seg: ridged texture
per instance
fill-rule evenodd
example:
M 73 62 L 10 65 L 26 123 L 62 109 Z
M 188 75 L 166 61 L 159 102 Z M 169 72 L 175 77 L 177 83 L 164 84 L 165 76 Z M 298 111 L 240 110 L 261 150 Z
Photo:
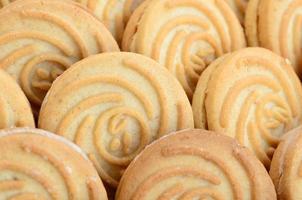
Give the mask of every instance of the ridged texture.
M 4 71 L 0 69 L 0 129 L 12 127 L 21 127 L 26 126 L 31 127 L 35 127 L 33 116 L 29 103 L 21 89 L 15 81 Z
M 110 31 L 120 45 L 121 42 L 125 27 L 132 13 L 144 0 L 74 0 L 84 5 L 96 15 L 105 25 Z
M 242 27 L 239 22 L 234 13 L 224 0 L 219 0 L 159 0 L 153 0 L 144 3 L 135 10 L 128 23 L 124 34 L 122 48 L 126 51 L 136 52 L 151 57 L 167 68 L 180 81 L 188 96 L 191 99 L 200 74 L 215 58 L 232 51 L 245 47 L 245 39 Z
M 250 0 L 247 11 L 245 24 L 248 42 L 252 46 L 259 46 L 267 48 L 284 57 L 291 61 L 296 72 L 301 76 L 302 70 L 302 53 L 301 49 L 302 45 L 302 37 L 301 33 L 302 23 L 302 0 Z
M 132 13 L 144 0 L 68 0 L 70 1 L 74 1 L 83 5 L 94 14 L 97 18 L 101 20 L 110 31 L 117 41 L 119 43 L 120 43 L 123 35 L 124 29 Z M 0 0 L 0 8 L 5 6 L 12 2 L 16 0 Z
M 38 109 L 46 93 L 55 79 L 73 63 L 90 55 L 108 51 L 119 51 L 119 48 L 111 35 L 101 23 L 91 14 L 78 5 L 68 1 L 54 0 L 23 0 L 11 4 L 2 9 L 0 13 L 0 67 L 13 76 L 21 86 L 26 95 L 34 107 Z
M 76 64 L 62 75 L 60 79 L 54 83 L 42 107 L 39 120 L 39 127 L 59 134 L 75 142 L 87 153 L 95 165 L 101 177 L 111 185 L 116 186 L 125 168 L 136 155 L 148 144 L 154 140 L 172 131 L 193 127 L 193 116 L 189 102 L 183 90 L 175 78 L 165 69 L 149 58 L 130 53 L 107 53 L 85 59 Z
M 283 200 L 294 200 L 301 199 L 302 195 L 302 189 L 301 185 L 302 177 L 302 163 L 301 159 L 302 155 L 301 149 L 302 141 L 302 128 L 300 127 L 293 130 L 288 133 L 284 136 L 282 141 L 276 150 L 273 158 L 271 167 L 270 171 L 270 175 L 275 185 L 276 190 L 278 195 L 278 199 Z
M 242 24 L 244 24 L 244 20 L 245 16 L 246 8 L 249 0 L 225 0 L 231 7 L 236 14 L 239 20 Z
M 302 90 L 300 82 L 294 71 L 288 61 L 268 50 L 260 48 L 249 48 L 240 50 L 221 58 L 208 68 L 201 77 L 194 95 L 193 104 L 193 108 L 196 127 L 205 128 L 219 132 L 223 132 L 232 137 L 237 139 L 241 144 L 250 148 L 258 157 L 269 170 L 271 158 L 279 142 L 282 135 L 291 129 L 301 125 L 302 121 L 302 106 L 300 102 L 302 98 Z
M 66 141 L 50 133 L 36 129 L 27 129 L 15 129 L 0 131 L 0 199 L 15 200 L 70 200 L 74 199 L 89 200 L 107 200 L 105 189 L 97 173 L 88 159 L 83 156 L 75 145 L 71 146 L 67 140 Z
M 268 174 L 262 164 L 245 148 L 238 145 L 235 141 L 228 137 L 212 132 L 208 132 L 204 130 L 187 130 L 169 135 L 155 142 L 146 148 L 130 165 L 123 176 L 116 195 L 116 200 L 142 200 L 146 199 L 163 200 L 175 199 L 176 200 L 201 199 L 229 200 L 233 199 L 270 200 L 275 200 L 276 196 L 272 182 Z

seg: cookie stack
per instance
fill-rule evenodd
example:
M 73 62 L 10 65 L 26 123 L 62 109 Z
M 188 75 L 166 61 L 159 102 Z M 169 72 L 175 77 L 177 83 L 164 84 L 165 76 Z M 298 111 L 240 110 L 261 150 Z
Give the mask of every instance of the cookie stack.
M 302 151 L 302 87 L 299 79 L 302 67 L 301 23 L 302 1 L 297 0 L 93 0 L 17 0 L 12 2 L 1 0 L 0 7 L 0 199 L 7 200 L 69 199 L 80 200 L 141 200 L 145 199 L 158 200 L 232 199 L 237 200 L 295 200 L 302 199 Z

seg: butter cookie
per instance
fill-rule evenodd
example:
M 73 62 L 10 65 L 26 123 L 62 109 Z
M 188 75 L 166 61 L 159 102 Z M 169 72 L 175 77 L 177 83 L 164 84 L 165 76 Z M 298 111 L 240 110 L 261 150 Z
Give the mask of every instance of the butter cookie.
M 177 199 L 181 200 L 196 199 L 243 199 L 266 200 L 276 200 L 276 195 L 274 190 L 274 186 L 267 172 L 261 163 L 248 149 L 241 146 L 234 140 L 224 135 L 202 130 L 186 130 L 171 134 L 156 141 L 149 146 L 129 165 L 122 178 L 116 196 L 116 200 L 136 200 L 153 199 L 164 200 Z
M 302 127 L 293 130 L 284 136 L 282 141 L 276 150 L 272 162 L 270 172 L 271 177 L 275 185 L 277 191 L 278 199 L 283 200 L 296 200 L 302 198 L 302 189 L 301 185 L 302 177 L 302 167 L 301 162 L 302 154 L 301 150 L 302 142 Z
M 224 56 L 213 63 L 206 70 L 202 75 L 197 86 L 193 99 L 193 110 L 195 122 L 195 126 L 199 128 L 206 128 L 217 132 L 226 133 L 227 135 L 237 139 L 239 143 L 250 148 L 264 164 L 268 168 L 269 168 L 272 155 L 280 140 L 280 137 L 290 130 L 302 124 L 302 88 L 299 80 L 293 69 L 287 60 L 266 49 L 257 47 L 243 49 Z
M 21 200 L 41 200 L 52 199 L 65 200 L 69 199 L 94 200 L 107 200 L 106 192 L 102 182 L 92 164 L 79 147 L 69 141 L 54 134 L 42 130 L 25 128 L 15 128 L 15 129 L 0 130 L 0 199 Z
M 200 75 L 207 66 L 216 58 L 226 53 L 245 47 L 246 44 L 243 30 L 236 16 L 227 3 L 223 0 L 154 0 L 144 2 L 135 10 L 128 23 L 123 37 L 122 50 L 139 53 L 150 57 L 157 61 L 164 66 L 180 81 L 188 96 L 191 99 Z
M 108 30 L 94 16 L 77 4 L 71 1 L 53 0 L 21 0 L 4 7 L 0 12 L 0 68 L 6 71 L 15 78 L 34 107 L 38 109 L 46 93 L 55 79 L 74 63 L 90 55 L 108 51 L 119 51 L 118 45 Z
M 113 186 L 117 185 L 124 170 L 131 161 L 147 144 L 172 131 L 188 128 L 194 128 L 192 110 L 188 98 L 178 81 L 163 67 L 149 58 L 133 53 L 119 52 L 121 53 L 106 53 L 92 56 L 77 63 L 65 72 L 53 85 L 43 103 L 39 119 L 39 127 L 59 134 L 73 141 L 84 150 L 95 165 L 102 179 Z
M 278 54 L 290 60 L 296 72 L 301 76 L 302 70 L 302 39 L 301 35 L 302 19 L 301 11 L 302 9 L 302 0 L 250 0 L 247 9 L 245 25 L 247 38 L 250 46 L 260 46 L 269 49 Z

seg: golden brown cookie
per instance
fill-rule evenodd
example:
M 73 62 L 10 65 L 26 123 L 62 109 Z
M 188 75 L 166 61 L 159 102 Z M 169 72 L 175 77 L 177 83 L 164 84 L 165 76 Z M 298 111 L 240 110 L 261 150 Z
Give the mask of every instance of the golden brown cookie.
M 234 140 L 226 136 L 203 130 L 195 130 L 186 130 L 171 134 L 156 141 L 149 146 L 129 165 L 122 178 L 116 196 L 116 200 L 138 200 L 151 199 L 164 200 L 177 199 L 181 200 L 198 199 L 217 199 L 217 200 L 230 199 L 277 200 L 273 184 L 268 174 L 263 166 L 251 152 L 246 148 L 241 146 Z
M 176 79 L 163 67 L 151 59 L 138 54 L 122 52 L 123 53 L 108 53 L 92 56 L 79 62 L 66 71 L 53 85 L 43 103 L 39 119 L 39 127 L 59 134 L 73 141 L 83 149 L 94 163 L 99 173 L 104 180 L 113 186 L 117 185 L 124 170 L 130 162 L 145 146 L 154 140 L 172 131 L 193 127 L 193 117 L 190 104 L 182 88 Z
M 254 152 L 267 168 L 269 168 L 272 155 L 279 142 L 281 136 L 291 129 L 296 127 L 302 123 L 302 88 L 299 80 L 288 61 L 268 50 L 261 48 L 246 48 L 227 55 L 214 62 L 202 75 L 197 86 L 193 99 L 193 109 L 195 122 L 195 126 L 199 128 L 207 128 L 219 132 L 225 133 L 230 136 L 237 139 L 241 144 L 247 146 Z
M 15 81 L 4 71 L 0 69 L 0 129 L 12 127 L 25 127 L 23 126 L 31 127 L 35 127 L 33 116 L 30 105 L 24 94 L 21 89 Z
M 302 68 L 302 54 L 301 47 L 302 49 L 301 36 L 302 18 L 301 16 L 302 4 L 301 0 L 250 0 L 247 11 L 245 24 L 247 37 L 250 45 L 253 46 L 259 46 L 267 48 L 284 57 L 291 61 L 296 72 L 301 76 Z
M 236 14 L 239 19 L 239 20 L 243 25 L 244 23 L 244 18 L 246 10 L 247 5 L 249 0 L 225 0 L 231 7 Z
M 0 11 L 0 68 L 4 69 L 16 79 L 21 86 L 27 97 L 34 106 L 39 107 L 46 93 L 55 79 L 73 63 L 90 55 L 108 51 L 119 51 L 118 47 L 110 33 L 94 16 L 77 4 L 71 1 L 51 0 L 20 0 L 7 6 Z
M 302 189 L 301 185 L 302 177 L 302 167 L 301 163 L 302 154 L 301 150 L 302 140 L 302 126 L 293 130 L 288 133 L 283 137 L 281 142 L 275 152 L 272 162 L 270 171 L 270 175 L 275 185 L 277 191 L 278 199 L 283 200 L 296 200 L 302 198 Z
M 209 0 L 154 0 L 144 3 L 135 10 L 128 23 L 124 34 L 122 48 L 126 51 L 136 52 L 151 57 L 167 68 L 179 80 L 186 92 L 189 98 L 191 98 L 199 77 L 202 72 L 215 58 L 232 51 L 245 47 L 245 39 L 242 28 L 234 13 L 224 0 L 209 1 Z
M 37 129 L 20 128 L 10 129 L 0 131 L 0 199 L 17 200 L 41 200 L 52 199 L 65 200 L 69 199 L 94 200 L 107 200 L 106 192 L 102 182 L 92 164 L 80 148 L 63 138 L 51 133 Z
M 97 18 L 101 20 L 114 36 L 118 43 L 120 43 L 123 35 L 124 29 L 130 17 L 133 12 L 144 0 L 72 0 L 79 3 L 83 5 L 93 13 Z M 12 2 L 16 0 L 0 0 L 0 8 L 7 5 Z

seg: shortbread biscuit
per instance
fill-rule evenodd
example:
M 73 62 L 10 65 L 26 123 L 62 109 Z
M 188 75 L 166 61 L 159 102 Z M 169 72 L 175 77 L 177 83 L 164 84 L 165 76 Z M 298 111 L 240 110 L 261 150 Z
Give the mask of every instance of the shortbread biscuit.
M 79 147 L 78 147 L 67 140 L 56 135 L 48 132 L 36 129 L 21 128 L 1 130 L 0 132 L 0 199 L 23 200 L 62 199 L 101 200 L 107 200 L 106 192 L 102 182 L 92 164 Z
M 17 83 L 4 71 L 0 69 L 0 129 L 12 127 L 35 127 L 33 116 L 30 105 L 26 97 L 21 89 Z
M 122 178 L 116 196 L 116 200 L 168 199 L 179 199 L 183 200 L 196 199 L 243 199 L 266 200 L 276 200 L 276 196 L 273 184 L 268 174 L 263 166 L 249 150 L 241 146 L 234 140 L 226 136 L 203 130 L 187 130 L 171 134 L 155 142 L 149 146 L 129 165 Z
M 135 52 L 151 57 L 167 68 L 179 80 L 186 92 L 189 98 L 191 98 L 199 77 L 202 72 L 215 58 L 232 51 L 245 47 L 245 39 L 242 27 L 234 13 L 224 0 L 209 1 L 209 0 L 153 0 L 143 4 L 135 10 L 128 23 L 124 34 L 122 46 L 123 50 Z
M 59 134 L 73 141 L 83 149 L 94 163 L 99 173 L 103 179 L 113 186 L 117 186 L 119 180 L 125 168 L 136 155 L 148 144 L 152 141 L 172 131 L 193 127 L 193 117 L 190 104 L 180 84 L 166 69 L 147 57 L 132 53 L 106 53 L 90 57 L 79 62 L 66 71 L 52 86 L 42 106 L 39 121 L 39 127 Z
M 290 60 L 296 72 L 301 76 L 302 70 L 302 50 L 301 52 L 302 44 L 301 33 L 302 21 L 301 14 L 302 6 L 302 2 L 298 0 L 250 0 L 247 11 L 245 24 L 247 37 L 250 45 L 253 46 L 260 46 L 269 49 L 282 56 Z
M 245 14 L 246 10 L 247 4 L 249 0 L 225 0 L 231 7 L 236 14 L 239 20 L 243 25 L 244 23 Z
M 206 70 L 202 75 L 197 86 L 193 99 L 193 108 L 195 123 L 195 127 L 202 128 L 207 128 L 218 132 L 222 132 L 236 139 L 243 145 L 247 146 L 254 152 L 267 168 L 269 168 L 272 155 L 279 142 L 281 136 L 288 131 L 296 127 L 302 123 L 302 88 L 299 80 L 291 66 L 285 59 L 270 51 L 262 48 L 246 48 L 227 55 L 216 61 L 210 66 Z
M 302 179 L 302 167 L 301 163 L 302 154 L 301 150 L 302 140 L 302 127 L 293 130 L 286 134 L 276 150 L 272 162 L 270 172 L 271 177 L 275 185 L 277 191 L 278 199 L 283 200 L 296 200 L 302 198 L 302 187 L 301 183 Z
M 118 43 L 120 43 L 123 35 L 124 29 L 130 17 L 133 12 L 144 0 L 72 0 L 81 4 L 91 11 L 97 18 L 101 20 L 114 36 Z M 16 0 L 0 0 L 0 8 L 7 5 L 12 2 Z
M 95 17 L 82 7 L 72 1 L 52 0 L 20 0 L 6 6 L 0 12 L 0 68 L 4 69 L 16 79 L 21 86 L 27 97 L 34 106 L 39 107 L 46 93 L 50 87 L 54 79 L 58 76 L 73 63 L 90 55 L 108 51 L 119 51 L 118 45 L 110 33 Z

